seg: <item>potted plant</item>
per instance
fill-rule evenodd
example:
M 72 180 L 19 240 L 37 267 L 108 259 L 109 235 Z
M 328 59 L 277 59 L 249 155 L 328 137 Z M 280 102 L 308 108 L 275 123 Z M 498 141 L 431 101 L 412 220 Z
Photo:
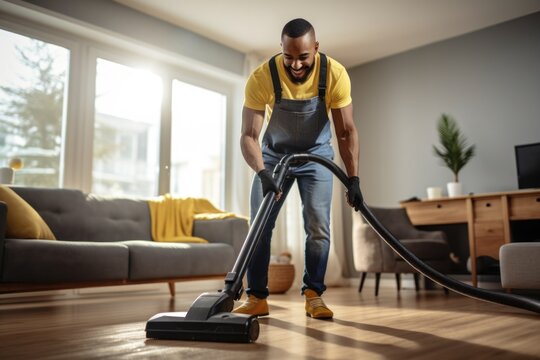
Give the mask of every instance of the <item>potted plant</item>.
M 438 122 L 438 131 L 441 148 L 433 146 L 434 153 L 443 160 L 444 164 L 451 170 L 454 176 L 454 181 L 447 184 L 448 190 L 448 195 L 451 197 L 463 194 L 461 183 L 459 181 L 459 172 L 470 160 L 475 154 L 475 145 L 468 146 L 466 137 L 461 132 L 455 120 L 450 116 L 446 114 L 442 114 Z

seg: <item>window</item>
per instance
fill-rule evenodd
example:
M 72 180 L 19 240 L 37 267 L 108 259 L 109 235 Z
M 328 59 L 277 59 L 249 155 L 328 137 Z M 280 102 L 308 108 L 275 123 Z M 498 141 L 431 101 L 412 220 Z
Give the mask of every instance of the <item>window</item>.
M 58 187 L 62 185 L 63 163 L 62 165 L 63 127 L 65 118 L 67 81 L 70 51 L 62 47 L 0 29 L 0 52 L 2 56 L 2 65 L 0 69 L 0 166 L 6 166 L 11 159 L 18 158 L 22 160 L 23 167 L 15 172 L 14 183 L 19 185 L 49 187 Z
M 93 159 L 92 192 L 101 194 L 116 195 L 150 196 L 157 195 L 158 171 L 159 130 L 162 89 L 162 81 L 160 77 L 150 72 L 98 58 L 97 62 Z
M 56 29 L 34 28 L 28 24 L 19 24 L 0 18 L 0 41 L 1 62 L 0 73 L 0 167 L 8 166 L 12 159 L 21 158 L 23 167 L 15 172 L 15 185 L 49 187 L 68 187 L 107 196 L 123 196 L 146 197 L 168 192 L 175 196 L 207 198 L 218 207 L 225 208 L 225 158 L 227 109 L 236 91 L 237 78 L 231 79 L 228 73 L 209 76 L 197 66 L 193 67 L 166 60 L 162 62 L 154 57 L 139 52 L 139 48 L 127 49 L 88 40 Z M 152 70 L 141 68 L 139 64 L 152 62 Z
M 223 170 L 225 159 L 224 153 L 225 141 L 226 95 L 180 81 L 173 80 L 172 103 L 171 166 L 171 178 L 170 185 L 172 194 L 184 197 L 203 197 L 208 199 L 216 206 L 223 206 L 223 187 L 224 181 Z

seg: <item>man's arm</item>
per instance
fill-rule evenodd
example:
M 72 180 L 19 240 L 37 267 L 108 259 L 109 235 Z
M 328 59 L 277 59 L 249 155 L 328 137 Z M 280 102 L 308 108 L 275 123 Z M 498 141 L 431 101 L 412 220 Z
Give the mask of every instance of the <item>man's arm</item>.
M 338 145 L 340 155 L 344 163 L 348 176 L 350 177 L 358 175 L 359 149 L 359 144 L 358 135 L 353 117 L 353 110 L 352 103 L 342 108 L 336 109 L 332 109 L 332 117 L 334 124 Z
M 352 104 L 339 109 L 332 109 L 332 114 L 340 155 L 345 165 L 347 173 L 349 177 L 347 186 L 346 198 L 349 205 L 359 212 L 363 200 L 359 185 L 358 171 L 359 151 L 359 145 L 358 136 L 354 122 L 352 112 Z
M 261 148 L 259 142 L 259 137 L 264 121 L 264 111 L 261 111 L 248 108 L 244 106 L 242 116 L 242 124 L 240 144 L 243 156 L 247 163 L 257 174 L 261 180 L 264 197 L 269 191 L 276 193 L 276 202 L 280 199 L 282 193 L 272 177 L 271 171 L 265 169 Z
M 242 123 L 240 143 L 242 153 L 245 160 L 250 167 L 257 173 L 264 169 L 264 165 L 261 148 L 259 142 L 259 136 L 262 129 L 264 118 L 264 111 L 261 111 L 243 107 L 242 116 Z

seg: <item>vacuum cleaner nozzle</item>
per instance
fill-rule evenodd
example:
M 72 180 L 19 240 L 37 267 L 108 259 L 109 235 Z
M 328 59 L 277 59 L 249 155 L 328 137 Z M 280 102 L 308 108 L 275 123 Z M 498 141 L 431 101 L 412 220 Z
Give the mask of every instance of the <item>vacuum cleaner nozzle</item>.
M 259 324 L 256 316 L 232 313 L 233 301 L 231 296 L 227 291 L 212 293 L 203 293 L 192 304 L 188 312 L 178 312 L 160 313 L 149 319 L 146 325 L 146 338 L 185 340 L 227 342 L 242 342 L 247 343 L 255 341 L 259 334 Z
M 186 312 L 174 312 L 170 313 L 161 313 L 154 316 L 146 323 L 146 338 L 181 340 L 231 342 L 248 343 L 253 342 L 259 337 L 259 324 L 256 316 L 226 312 L 216 314 L 205 320 L 192 320 L 186 319 Z

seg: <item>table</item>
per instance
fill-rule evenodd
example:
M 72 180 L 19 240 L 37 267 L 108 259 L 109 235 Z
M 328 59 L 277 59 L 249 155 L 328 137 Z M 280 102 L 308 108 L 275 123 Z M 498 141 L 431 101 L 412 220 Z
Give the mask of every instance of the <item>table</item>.
M 447 197 L 427 200 L 405 201 L 400 203 L 406 210 L 413 225 L 434 225 L 466 223 L 467 227 L 471 262 L 471 272 L 473 286 L 477 287 L 477 274 L 476 257 L 481 256 L 488 256 L 498 259 L 500 245 L 511 242 L 510 221 L 540 219 L 540 189 L 530 189 L 504 192 L 477 194 L 449 198 Z

